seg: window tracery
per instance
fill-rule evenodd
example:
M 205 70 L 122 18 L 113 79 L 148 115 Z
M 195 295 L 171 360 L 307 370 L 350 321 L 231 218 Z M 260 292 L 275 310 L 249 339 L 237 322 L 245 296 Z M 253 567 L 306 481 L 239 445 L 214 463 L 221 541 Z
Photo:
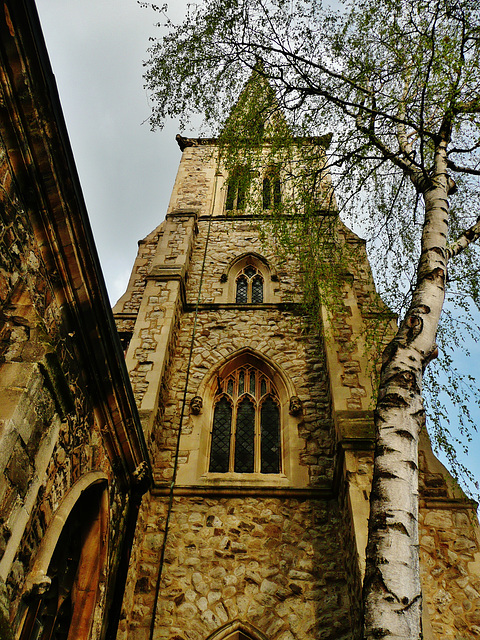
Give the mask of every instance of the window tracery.
M 252 365 L 242 365 L 229 374 L 221 383 L 214 410 L 211 438 L 209 472 L 225 472 L 276 474 L 281 473 L 280 406 L 277 389 L 267 375 Z
M 248 263 L 239 273 L 236 280 L 236 304 L 259 303 L 263 303 L 264 299 L 264 282 L 263 277 L 256 267 Z

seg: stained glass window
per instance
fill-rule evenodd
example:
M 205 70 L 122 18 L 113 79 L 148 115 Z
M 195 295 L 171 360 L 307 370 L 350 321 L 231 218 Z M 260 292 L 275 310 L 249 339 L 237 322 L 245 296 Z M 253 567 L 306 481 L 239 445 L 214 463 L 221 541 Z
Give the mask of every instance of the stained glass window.
M 263 303 L 263 279 L 258 275 L 253 278 L 252 285 L 252 303 Z
M 238 473 L 281 473 L 281 463 L 280 410 L 276 388 L 272 380 L 252 365 L 242 364 L 219 383 L 221 396 L 215 405 L 213 422 L 209 471 L 224 473 L 230 471 Z
M 255 425 L 255 408 L 253 403 L 247 396 L 238 404 L 236 426 L 235 449 L 235 458 L 234 471 L 241 473 L 250 473 L 254 472 L 254 447 Z
M 269 396 L 268 396 L 261 406 L 261 473 L 279 473 L 280 469 L 280 439 L 279 408 L 276 402 Z
M 250 393 L 251 393 L 254 398 L 255 396 L 255 370 L 250 370 Z
M 238 393 L 239 397 L 240 396 L 244 393 L 244 386 L 245 378 L 245 374 L 243 370 L 241 370 L 239 374 Z

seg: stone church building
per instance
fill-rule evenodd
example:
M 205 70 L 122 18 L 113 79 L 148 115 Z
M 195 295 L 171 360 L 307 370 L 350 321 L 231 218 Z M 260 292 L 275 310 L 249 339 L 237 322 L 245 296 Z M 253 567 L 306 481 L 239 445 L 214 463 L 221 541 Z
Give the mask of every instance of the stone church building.
M 365 318 L 388 313 L 376 295 L 363 241 L 342 226 L 343 240 L 356 246 L 357 261 L 340 286 L 341 311 L 330 321 L 325 314 L 323 330 L 309 330 L 302 315 L 300 267 L 293 254 L 281 262 L 261 238 L 240 183 L 228 177 L 215 140 L 177 137 L 182 156 L 165 221 L 141 242 L 127 290 L 113 311 L 126 351 L 126 362 L 151 456 L 155 483 L 141 507 L 118 635 L 121 640 L 235 638 L 290 640 L 360 638 L 362 588 L 373 449 L 371 372 L 361 331 Z M 425 638 L 473 638 L 480 633 L 480 567 L 475 506 L 461 495 L 424 438 L 421 454 L 421 540 Z M 249 188 L 262 191 L 265 218 L 286 189 L 281 167 L 273 178 L 269 165 L 260 167 Z
M 54 83 L 33 1 L 3 1 L 0 19 L 1 92 L 0 367 L 0 624 L 0 638 L 27 640 L 358 640 L 361 636 L 361 595 L 373 454 L 371 366 L 362 337 L 364 323 L 388 314 L 375 291 L 363 241 L 341 225 L 341 240 L 353 246 L 358 257 L 338 288 L 339 310 L 332 316 L 323 313 L 321 327 L 312 328 L 302 315 L 300 266 L 294 253 L 281 259 L 263 239 L 241 183 L 230 176 L 220 161 L 217 140 L 178 137 L 182 158 L 165 220 L 141 242 L 126 293 L 110 312 Z M 434 455 L 424 434 L 420 455 L 420 536 L 425 640 L 473 640 L 480 636 L 480 542 L 475 503 L 466 498 Z M 282 167 L 260 167 L 249 188 L 259 190 L 263 218 L 287 197 Z M 305 143 L 327 146 L 327 138 Z

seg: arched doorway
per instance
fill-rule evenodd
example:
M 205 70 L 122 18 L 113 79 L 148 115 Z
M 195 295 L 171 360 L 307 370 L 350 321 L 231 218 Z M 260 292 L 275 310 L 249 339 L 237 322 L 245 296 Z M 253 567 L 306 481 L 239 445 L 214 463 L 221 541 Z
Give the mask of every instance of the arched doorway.
M 108 502 L 106 482 L 100 482 L 89 486 L 83 491 L 69 513 L 56 544 L 46 573 L 49 586 L 42 594 L 32 597 L 18 640 L 88 640 L 106 554 L 106 534 L 108 523 Z

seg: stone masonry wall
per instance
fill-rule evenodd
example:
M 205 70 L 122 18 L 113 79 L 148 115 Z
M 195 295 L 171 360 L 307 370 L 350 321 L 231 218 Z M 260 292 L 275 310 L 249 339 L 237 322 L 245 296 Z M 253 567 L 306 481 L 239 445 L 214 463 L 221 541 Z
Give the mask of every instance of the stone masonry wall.
M 185 495 L 174 498 L 157 614 L 155 640 L 205 640 L 212 632 L 237 618 L 251 624 L 272 640 L 361 637 L 361 573 L 366 537 L 371 471 L 372 364 L 360 335 L 366 321 L 382 327 L 380 343 L 393 328 L 392 317 L 376 294 L 363 243 L 346 229 L 340 232 L 359 257 L 344 280 L 339 309 L 329 327 L 332 336 L 323 342 L 307 325 L 300 312 L 300 278 L 294 257 L 281 261 L 261 241 L 257 230 L 249 218 L 223 215 L 221 194 L 212 208 L 216 166 L 212 149 L 199 146 L 185 149 L 168 211 L 197 210 L 198 231 L 185 278 L 186 304 L 175 306 L 175 329 L 166 348 L 168 365 L 160 382 L 153 432 L 155 480 L 163 489 L 171 483 L 194 317 L 193 309 L 202 286 L 179 454 L 179 475 L 190 480 L 181 488 Z M 338 502 L 284 497 L 248 497 L 238 478 L 238 497 L 221 497 L 205 482 L 201 496 L 195 494 L 199 477 L 181 473 L 192 465 L 193 448 L 181 447 L 195 427 L 188 410 L 190 399 L 200 391 L 207 376 L 244 347 L 274 362 L 291 382 L 303 402 L 303 414 L 295 427 L 302 443 L 298 464 L 308 470 L 306 486 L 338 488 Z M 443 474 L 421 472 L 423 497 L 445 500 L 444 508 L 421 510 L 422 579 L 433 632 L 427 639 L 471 640 L 479 635 L 480 590 L 476 532 L 459 501 L 449 504 Z M 141 510 L 118 638 L 147 640 L 168 501 L 154 493 Z M 232 284 L 224 279 L 233 260 L 248 252 L 263 256 L 275 272 L 275 280 L 267 282 L 265 305 L 235 305 Z M 141 338 L 146 346 L 162 324 L 167 303 L 165 282 L 157 282 L 148 302 L 159 323 L 141 327 Z M 336 456 L 336 437 L 350 456 L 350 467 Z M 210 211 L 213 215 L 204 273 L 200 282 Z M 165 249 L 164 264 L 175 261 L 175 238 Z M 202 437 L 207 439 L 211 424 L 202 423 Z
M 190 374 L 189 392 L 187 402 L 193 397 L 207 372 L 240 349 L 248 347 L 274 361 L 294 383 L 297 394 L 303 402 L 303 419 L 299 425 L 299 435 L 304 441 L 304 448 L 300 456 L 300 464 L 308 466 L 310 483 L 331 482 L 333 471 L 332 457 L 333 446 L 329 408 L 328 382 L 317 342 L 312 336 L 304 335 L 302 328 L 302 319 L 291 313 L 272 309 L 261 311 L 257 309 L 239 311 L 222 309 L 217 311 L 203 311 L 199 313 Z M 164 408 L 163 419 L 156 436 L 159 455 L 154 464 L 154 473 L 158 482 L 166 482 L 171 479 L 178 424 L 183 396 L 193 320 L 193 314 L 187 314 L 182 322 L 176 356 L 173 362 L 169 386 Z M 191 425 L 185 416 L 182 432 L 184 436 L 191 433 Z M 189 465 L 188 452 L 180 451 L 180 465 Z M 205 433 L 209 433 L 210 425 L 205 425 Z
M 256 253 L 266 258 L 275 270 L 278 280 L 270 285 L 283 302 L 301 301 L 299 290 L 299 277 L 297 265 L 294 259 L 284 260 L 280 265 L 271 251 L 260 238 L 258 230 L 252 220 L 230 217 L 225 219 L 213 219 L 210 230 L 209 244 L 202 283 L 201 303 L 219 302 L 227 285 L 221 283 L 220 279 L 225 270 L 234 259 L 246 253 Z M 200 284 L 200 278 L 207 233 L 208 220 L 200 219 L 198 223 L 199 229 L 198 237 L 191 260 L 191 267 L 187 284 L 187 299 L 189 303 L 195 304 Z M 228 301 L 234 303 L 234 299 Z
M 193 498 L 174 498 L 154 636 L 155 640 L 205 640 L 214 630 L 236 619 L 249 623 L 262 632 L 271 640 L 295 640 L 315 638 L 322 640 L 352 639 L 349 601 L 343 560 L 344 554 L 341 522 L 335 504 L 316 500 L 237 498 L 207 499 Z M 118 639 L 147 640 L 164 529 L 167 499 L 152 499 L 144 534 L 136 541 L 141 547 L 135 586 L 135 603 L 131 611 L 125 611 Z
M 150 271 L 153 258 L 163 234 L 163 223 L 144 239 L 139 242 L 139 248 L 126 294 L 120 298 L 114 308 L 114 313 L 121 314 L 116 320 L 117 328 L 120 334 L 124 333 L 132 335 L 136 318 L 139 310 L 146 284 L 146 277 Z M 125 346 L 128 346 L 129 338 Z
M 32 217 L 17 192 L 5 151 L 0 148 L 0 459 L 0 613 L 14 620 L 22 595 L 25 579 L 33 564 L 40 545 L 60 503 L 74 483 L 89 471 L 102 470 L 110 479 L 109 567 L 113 566 L 125 507 L 125 494 L 116 483 L 99 424 L 94 419 L 92 394 L 88 388 L 80 354 L 66 316 L 58 304 L 55 289 L 59 282 L 58 274 L 47 271 L 31 222 Z
M 478 523 L 475 513 L 470 509 L 452 504 L 445 507 L 424 509 L 420 509 L 420 542 L 422 586 L 432 629 L 438 638 L 449 640 L 476 640 L 480 635 L 480 553 L 478 533 Z

